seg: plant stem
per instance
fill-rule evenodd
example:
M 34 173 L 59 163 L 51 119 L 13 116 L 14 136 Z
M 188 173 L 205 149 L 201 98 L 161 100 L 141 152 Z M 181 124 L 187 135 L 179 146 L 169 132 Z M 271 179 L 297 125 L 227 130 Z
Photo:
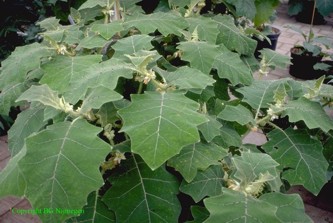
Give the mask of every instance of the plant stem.
M 109 14 L 107 13 L 105 13 L 104 22 L 104 24 L 108 24 L 110 19 Z
M 141 94 L 142 92 L 143 86 L 143 82 L 141 82 L 139 83 L 139 87 L 137 93 L 137 94 Z
M 264 122 L 267 122 L 271 117 L 268 115 L 263 118 L 256 121 L 256 124 L 259 125 Z
M 312 12 L 311 22 L 310 27 L 310 32 L 308 36 L 308 41 L 309 43 L 311 39 L 309 38 L 311 38 L 311 34 L 313 31 L 312 30 L 315 13 L 316 5 L 316 0 L 314 0 L 314 4 Z
M 115 0 L 115 9 L 114 7 L 115 11 L 115 14 L 116 20 L 120 20 L 121 19 L 120 12 L 120 4 L 119 0 Z

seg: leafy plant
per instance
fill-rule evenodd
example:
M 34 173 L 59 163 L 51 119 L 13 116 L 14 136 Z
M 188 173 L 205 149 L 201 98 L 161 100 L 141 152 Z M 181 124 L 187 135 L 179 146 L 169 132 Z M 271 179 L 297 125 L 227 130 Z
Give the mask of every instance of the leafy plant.
M 332 86 L 323 85 L 323 79 L 310 82 L 300 82 L 290 79 L 267 81 L 253 79 L 252 73 L 259 69 L 261 73 L 267 74 L 269 69 L 286 65 L 289 59 L 266 49 L 259 64 L 254 57 L 255 41 L 248 37 L 236 26 L 230 15 L 199 14 L 204 5 L 202 1 L 160 1 L 151 14 L 145 14 L 136 0 L 116 1 L 88 0 L 77 10 L 71 10 L 75 25 L 60 25 L 58 19 L 49 18 L 41 22 L 43 42 L 17 48 L 3 64 L 0 76 L 0 113 L 6 115 L 12 106 L 28 106 L 20 115 L 9 132 L 9 147 L 12 157 L 5 169 L 0 172 L 0 196 L 12 195 L 27 198 L 35 209 L 53 209 L 55 214 L 38 214 L 44 222 L 183 222 L 187 221 L 202 222 L 311 222 L 298 195 L 283 194 L 284 189 L 290 185 L 303 185 L 314 194 L 318 194 L 322 186 L 327 182 L 326 173 L 330 164 L 326 157 L 332 152 L 330 147 L 324 147 L 332 138 L 333 121 L 322 108 L 332 97 Z M 267 133 L 268 142 L 262 146 L 243 144 L 241 139 L 251 131 L 265 130 L 269 125 L 274 129 Z M 280 117 L 288 117 L 291 127 L 283 129 L 271 121 Z M 69 210 L 66 214 L 57 214 L 56 209 Z M 84 209 L 79 217 L 72 210 Z
M 327 16 L 331 13 L 333 12 L 333 2 L 325 0 L 306 0 L 308 1 L 312 1 L 312 2 L 316 1 L 316 7 L 320 14 L 324 15 L 322 16 Z M 300 0 L 289 0 L 288 5 L 289 3 L 288 14 L 291 15 L 296 15 L 303 10 L 304 5 L 304 1 Z
M 304 40 L 303 44 L 298 46 L 304 47 L 302 48 L 304 49 L 301 53 L 307 52 L 312 54 L 314 56 L 320 55 L 321 53 L 324 57 L 324 55 L 329 56 L 329 54 L 323 52 L 322 46 L 323 47 L 327 48 L 325 49 L 329 49 L 333 48 L 333 39 L 329 37 L 325 36 L 316 36 L 311 27 L 308 33 L 306 33 L 302 30 L 294 26 L 290 26 L 291 29 L 299 33 L 304 39 Z
M 223 2 L 228 5 L 230 10 L 234 15 L 239 16 L 244 16 L 252 21 L 257 29 L 263 29 L 265 23 L 267 23 L 275 13 L 275 10 L 279 4 L 279 0 L 252 0 L 240 1 L 224 0 Z

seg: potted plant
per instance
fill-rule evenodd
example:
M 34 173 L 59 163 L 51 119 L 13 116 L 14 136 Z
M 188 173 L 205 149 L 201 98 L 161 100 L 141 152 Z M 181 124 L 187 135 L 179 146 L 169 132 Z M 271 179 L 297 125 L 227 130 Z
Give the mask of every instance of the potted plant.
M 289 3 L 288 14 L 292 16 L 296 16 L 297 21 L 309 24 L 311 23 L 315 25 L 325 24 L 326 22 L 324 18 L 324 16 L 326 16 L 331 15 L 329 14 L 333 12 L 333 3 L 332 1 L 320 0 L 289 0 Z M 314 17 L 312 22 L 312 20 L 313 8 L 315 8 Z
M 88 0 L 77 10 L 72 11 L 73 25 L 61 25 L 56 18 L 49 18 L 39 23 L 43 29 L 44 41 L 17 48 L 4 62 L 0 75 L 0 114 L 8 114 L 10 107 L 28 105 L 26 110 L 22 111 L 9 131 L 8 139 L 11 158 L 6 166 L 0 173 L 0 197 L 9 195 L 28 198 L 32 206 L 30 213 L 38 215 L 43 222 L 189 222 L 248 222 L 311 222 L 304 209 L 300 195 L 283 193 L 288 185 L 302 185 L 316 195 L 327 181 L 328 160 L 323 154 L 322 139 L 332 138 L 333 122 L 321 106 L 332 102 L 332 88 L 323 84 L 322 79 L 312 82 L 299 82 L 291 79 L 271 80 L 253 80 L 251 68 L 243 56 L 253 56 L 255 41 L 248 37 L 235 25 L 232 17 L 228 15 L 200 15 L 201 2 L 185 4 L 181 1 L 162 1 L 150 14 L 146 14 L 134 1 L 102 1 Z M 258 148 L 251 144 L 243 144 L 242 138 L 252 131 L 258 131 L 268 125 L 275 129 L 267 133 L 268 142 Z M 260 65 L 260 72 L 267 74 L 268 68 L 284 65 L 285 57 L 278 57 L 274 51 L 265 50 Z M 272 122 L 279 117 L 287 117 L 290 123 L 304 122 L 298 129 L 288 128 L 283 130 Z M 12 209 L 13 214 L 22 214 L 22 210 Z
M 322 46 L 328 48 L 332 48 L 333 44 L 333 39 L 325 36 L 316 36 L 312 30 L 313 25 L 315 10 L 315 4 L 312 10 L 313 10 L 310 28 L 309 32 L 307 34 L 298 28 L 291 26 L 292 29 L 302 35 L 304 39 L 303 45 L 296 45 L 290 50 L 291 54 L 291 58 L 292 65 L 290 65 L 289 72 L 292 76 L 302 79 L 316 79 L 325 74 L 324 70 L 328 68 L 328 65 L 321 63 L 324 56 L 330 56 L 322 51 Z

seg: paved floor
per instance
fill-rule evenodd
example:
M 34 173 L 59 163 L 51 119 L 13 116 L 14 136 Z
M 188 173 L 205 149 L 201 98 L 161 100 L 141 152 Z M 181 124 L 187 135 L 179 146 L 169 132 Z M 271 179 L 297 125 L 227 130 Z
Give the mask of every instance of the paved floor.
M 292 18 L 287 15 L 287 5 L 281 5 L 278 10 L 278 16 L 273 25 L 281 30 L 281 34 L 278 41 L 277 52 L 286 55 L 290 55 L 289 50 L 297 43 L 302 43 L 303 39 L 299 34 L 285 27 L 288 24 L 292 24 L 303 30 L 309 30 L 309 25 L 297 22 Z M 36 223 L 40 222 L 37 216 L 26 216 L 14 215 L 10 212 L 12 208 L 18 208 L 31 209 L 30 203 L 26 200 L 13 197 L 7 197 L 0 200 L 0 223 Z M 306 202 L 306 197 L 304 197 L 306 210 L 309 215 L 313 218 L 316 223 L 333 223 L 333 213 L 319 209 Z M 326 25 L 318 25 L 313 28 L 314 32 L 318 35 L 325 35 L 333 38 L 333 16 L 326 19 L 329 21 Z M 6 137 L 0 137 L 0 170 L 4 168 L 10 157 L 7 147 Z M 259 133 L 252 133 L 243 139 L 244 142 L 260 145 L 265 143 L 266 139 L 264 135 Z M 263 79 L 278 79 L 286 77 L 291 77 L 288 72 L 288 68 L 283 69 L 277 69 L 273 71 L 267 76 L 263 77 Z M 301 188 L 295 188 L 295 193 L 304 189 Z M 257 74 L 254 78 L 258 78 Z

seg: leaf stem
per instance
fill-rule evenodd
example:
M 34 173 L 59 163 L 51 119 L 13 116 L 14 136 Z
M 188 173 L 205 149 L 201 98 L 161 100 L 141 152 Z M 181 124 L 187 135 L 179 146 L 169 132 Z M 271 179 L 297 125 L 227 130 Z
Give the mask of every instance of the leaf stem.
M 137 93 L 137 94 L 141 94 L 143 89 L 143 82 L 141 82 L 139 83 L 139 87 Z
M 258 120 L 256 120 L 256 124 L 259 125 L 263 123 L 268 121 L 271 117 L 268 115 L 266 116 L 265 117 Z
M 311 37 L 313 32 L 312 29 L 314 20 L 316 5 L 316 0 L 314 0 L 314 4 L 312 12 L 311 22 L 310 27 L 310 32 L 308 36 L 308 41 L 306 42 L 310 43 L 312 37 Z

